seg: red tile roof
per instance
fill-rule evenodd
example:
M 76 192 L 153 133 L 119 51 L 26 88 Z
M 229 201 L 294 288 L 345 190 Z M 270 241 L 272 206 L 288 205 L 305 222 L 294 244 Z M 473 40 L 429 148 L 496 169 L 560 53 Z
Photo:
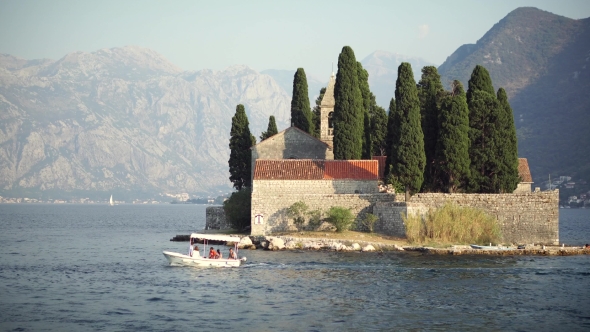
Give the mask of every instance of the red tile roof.
M 521 182 L 533 182 L 529 167 L 528 162 L 526 158 L 519 158 L 518 171 L 519 175 L 521 179 Z
M 305 159 L 263 160 L 256 160 L 254 176 L 254 180 L 313 180 L 328 179 L 377 180 L 378 178 L 378 162 L 374 160 L 315 160 Z
M 386 158 L 388 157 L 384 156 L 374 156 L 373 155 L 372 160 L 377 160 L 379 169 L 378 172 L 379 176 L 379 179 L 384 179 L 385 170 Z

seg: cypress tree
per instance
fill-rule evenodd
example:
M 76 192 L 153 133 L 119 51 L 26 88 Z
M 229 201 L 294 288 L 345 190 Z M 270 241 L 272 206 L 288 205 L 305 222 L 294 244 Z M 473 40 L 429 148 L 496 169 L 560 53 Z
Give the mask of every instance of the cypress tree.
M 276 123 L 275 117 L 271 115 L 269 118 L 269 121 L 268 126 L 266 131 L 264 131 L 260 137 L 261 142 L 262 141 L 268 138 L 277 134 L 278 132 L 277 128 Z
M 386 141 L 386 163 L 385 168 L 386 176 L 388 176 L 392 165 L 392 157 L 394 153 L 397 149 L 397 146 L 394 146 L 394 141 L 397 142 L 396 133 L 398 132 L 398 128 L 400 119 L 399 115 L 397 113 L 396 103 L 393 97 L 390 101 L 388 112 L 387 128 Z
M 389 154 L 387 148 L 387 128 L 388 118 L 384 108 L 377 106 L 375 96 L 371 93 L 371 102 L 370 113 L 371 123 L 370 127 L 372 148 L 372 155 L 378 155 L 383 156 Z
M 326 87 L 322 87 L 320 90 L 320 95 L 316 98 L 315 103 L 312 114 L 312 119 L 314 131 L 312 136 L 313 136 L 319 139 L 321 135 L 321 102 L 325 93 L 326 89 Z
M 250 149 L 255 142 L 255 137 L 250 133 L 249 126 L 249 122 L 243 105 L 239 104 L 236 108 L 236 112 L 232 119 L 232 125 L 230 133 L 230 141 L 229 145 L 230 151 L 230 157 L 228 162 L 230 174 L 230 179 L 235 189 L 240 190 L 245 187 L 250 189 L 251 185 L 251 153 Z
M 436 67 L 432 66 L 427 66 L 422 69 L 422 77 L 418 84 L 418 93 L 420 101 L 420 106 L 422 130 L 424 135 L 424 147 L 426 159 L 426 165 L 425 169 L 423 189 L 429 191 L 435 191 L 439 189 L 435 184 L 436 180 L 435 175 L 435 166 L 436 146 L 439 135 L 438 133 L 439 127 L 439 100 L 444 90 L 438 73 Z
M 424 137 L 422 131 L 420 117 L 420 103 L 416 84 L 412 73 L 411 64 L 404 62 L 398 67 L 398 77 L 396 83 L 395 95 L 397 112 L 401 118 L 399 124 L 399 134 L 395 134 L 393 138 L 393 146 L 395 151 L 392 151 L 392 159 L 393 171 L 400 181 L 406 188 L 406 195 L 418 192 L 422 185 L 424 177 L 425 160 L 424 145 Z
M 357 65 L 356 59 L 353 50 L 348 46 L 344 46 L 340 54 L 338 61 L 338 70 L 334 90 L 335 103 L 333 119 L 334 123 L 334 136 L 333 140 L 334 148 L 334 159 L 339 160 L 360 159 L 362 154 L 362 147 L 364 123 L 362 97 L 358 82 Z
M 362 159 L 371 159 L 372 155 L 371 130 L 371 120 L 369 114 L 370 105 L 371 101 L 371 92 L 369 86 L 368 80 L 369 76 L 368 72 L 363 68 L 361 63 L 357 61 L 357 72 L 358 76 L 359 88 L 361 92 L 362 99 L 363 117 L 363 124 L 364 122 L 363 131 L 362 154 Z
M 457 79 L 452 83 L 452 90 L 450 94 L 442 98 L 440 109 L 440 119 L 439 138 L 436 149 L 437 171 L 435 173 L 441 182 L 441 189 L 445 192 L 453 193 L 465 187 L 466 180 L 468 179 L 470 162 L 469 155 L 469 112 L 466 99 L 466 95 L 462 85 Z
M 497 123 L 499 133 L 498 138 L 502 141 L 497 145 L 500 149 L 498 153 L 500 160 L 501 169 L 499 173 L 500 192 L 509 193 L 513 192 L 520 181 L 518 171 L 518 160 L 517 139 L 512 108 L 510 106 L 506 92 L 502 87 L 497 91 L 497 97 L 499 105 L 499 115 Z
M 293 92 L 291 104 L 291 121 L 293 125 L 310 134 L 314 132 L 308 92 L 308 86 L 305 72 L 303 68 L 298 68 L 294 76 L 293 85 Z
M 472 98 L 473 91 L 483 91 L 493 95 L 495 95 L 495 92 L 490 75 L 486 68 L 480 65 L 476 65 L 476 66 L 472 72 L 470 79 L 468 82 L 468 90 L 466 95 L 468 104 Z
M 469 135 L 470 143 L 469 154 L 471 162 L 469 186 L 470 191 L 478 193 L 496 193 L 500 191 L 500 187 L 498 173 L 500 169 L 500 165 L 498 157 L 498 144 L 499 142 L 496 122 L 498 117 L 499 104 L 495 95 L 479 90 L 471 92 L 471 100 L 468 104 L 469 110 Z
M 469 137 L 470 141 L 469 156 L 471 162 L 469 180 L 469 191 L 479 193 L 496 193 L 500 191 L 500 178 L 498 177 L 501 166 L 498 152 L 501 144 L 500 133 L 497 129 L 497 123 L 499 115 L 500 106 L 497 99 L 489 73 L 483 66 L 477 65 L 472 72 L 471 77 L 468 83 L 467 100 L 469 111 Z

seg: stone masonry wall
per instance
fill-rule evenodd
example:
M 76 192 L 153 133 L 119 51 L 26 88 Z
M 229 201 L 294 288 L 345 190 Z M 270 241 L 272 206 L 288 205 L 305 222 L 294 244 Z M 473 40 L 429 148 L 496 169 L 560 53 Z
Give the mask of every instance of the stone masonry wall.
M 267 180 L 256 180 L 254 184 L 251 215 L 252 221 L 252 235 L 266 235 L 278 232 L 297 230 L 291 219 L 287 217 L 286 211 L 290 206 L 299 201 L 305 201 L 310 211 L 317 210 L 327 211 L 330 207 L 339 206 L 351 209 L 352 213 L 357 216 L 356 222 L 362 220 L 367 213 L 373 213 L 373 207 L 376 202 L 385 202 L 393 200 L 393 195 L 376 193 L 376 181 L 343 181 L 313 180 L 285 181 Z M 354 192 L 356 187 L 367 191 L 372 190 L 372 194 L 337 194 L 343 187 L 347 188 L 345 192 Z M 262 224 L 257 223 L 256 215 L 263 215 L 263 220 Z M 327 185 L 332 182 L 336 183 L 333 185 Z M 370 188 L 369 183 L 373 184 Z M 353 182 L 357 182 L 356 186 Z
M 218 230 L 231 229 L 231 226 L 226 218 L 224 210 L 222 206 L 211 206 L 206 208 L 206 223 L 205 230 Z
M 263 192 L 267 195 L 295 194 L 369 194 L 378 192 L 377 180 L 293 180 L 292 180 L 255 180 L 253 186 L 253 192 Z
M 503 237 L 503 241 L 509 243 L 524 243 L 559 244 L 559 192 L 555 190 L 541 192 L 506 194 L 447 194 L 435 193 L 415 194 L 407 203 L 408 213 L 423 213 L 430 208 L 437 208 L 442 206 L 447 202 L 452 202 L 460 206 L 479 208 L 496 217 L 499 222 Z

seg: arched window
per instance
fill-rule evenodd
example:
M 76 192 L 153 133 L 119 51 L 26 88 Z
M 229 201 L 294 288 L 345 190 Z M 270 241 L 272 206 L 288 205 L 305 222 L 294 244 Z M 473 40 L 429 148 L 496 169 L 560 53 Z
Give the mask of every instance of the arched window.
M 333 128 L 333 112 L 330 112 L 328 115 L 328 128 Z

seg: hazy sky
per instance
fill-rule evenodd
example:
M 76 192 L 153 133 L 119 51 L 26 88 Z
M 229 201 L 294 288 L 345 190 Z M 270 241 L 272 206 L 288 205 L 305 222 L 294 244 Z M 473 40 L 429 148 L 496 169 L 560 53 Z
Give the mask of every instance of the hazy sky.
M 352 47 L 359 61 L 376 50 L 383 50 L 422 58 L 439 65 L 462 44 L 474 43 L 497 22 L 517 7 L 531 6 L 574 19 L 590 17 L 590 0 L 571 0 L 419 1 L 349 1 L 345 0 L 287 1 L 104 1 L 54 1 L 0 0 L 0 53 L 6 53 L 29 59 L 40 58 L 59 59 L 69 52 L 78 51 L 92 52 L 98 49 L 134 45 L 150 48 L 162 54 L 176 65 L 186 70 L 211 69 L 219 70 L 234 64 L 245 64 L 256 70 L 304 68 L 309 75 L 322 79 L 328 76 L 343 46 L 348 45 Z

